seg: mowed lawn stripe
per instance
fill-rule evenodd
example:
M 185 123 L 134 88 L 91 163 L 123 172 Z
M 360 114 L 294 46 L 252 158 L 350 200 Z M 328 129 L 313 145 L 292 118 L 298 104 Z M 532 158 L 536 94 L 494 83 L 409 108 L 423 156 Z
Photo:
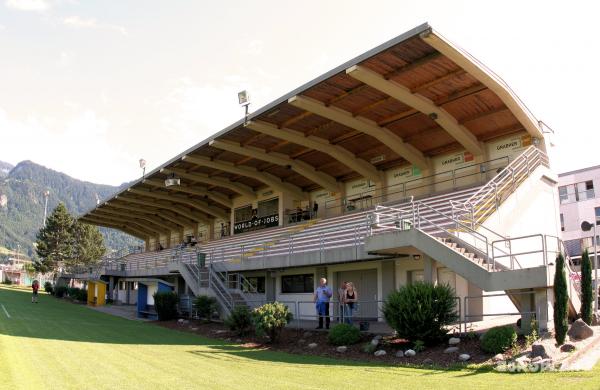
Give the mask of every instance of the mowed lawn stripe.
M 0 314 L 0 388 L 21 389 L 37 388 L 62 389 L 90 388 L 113 389 L 261 389 L 265 388 L 282 389 L 384 389 L 412 387 L 421 389 L 450 388 L 487 389 L 491 388 L 516 389 L 531 387 L 558 389 L 576 387 L 580 389 L 600 389 L 600 366 L 591 372 L 512 375 L 466 369 L 451 371 L 390 366 L 297 355 L 258 349 L 249 349 L 142 322 L 128 320 L 99 312 L 82 305 L 77 305 L 42 294 L 39 304 L 31 304 L 29 293 L 0 287 L 0 300 L 10 313 L 11 319 Z

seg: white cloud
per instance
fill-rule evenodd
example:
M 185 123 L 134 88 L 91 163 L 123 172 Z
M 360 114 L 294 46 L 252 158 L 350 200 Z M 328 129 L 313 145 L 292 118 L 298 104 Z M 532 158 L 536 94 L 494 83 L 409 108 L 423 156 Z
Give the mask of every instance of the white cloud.
M 51 7 L 50 3 L 46 0 L 6 0 L 5 3 L 6 7 L 22 11 L 42 12 L 46 11 Z
M 63 24 L 70 27 L 77 28 L 97 29 L 102 30 L 108 30 L 118 32 L 123 35 L 127 35 L 127 30 L 122 26 L 110 24 L 100 23 L 96 19 L 90 18 L 82 18 L 78 16 L 71 16 L 63 19 Z
M 40 117 L 34 115 L 21 120 L 11 118 L 5 111 L 0 108 L 0 132 L 2 136 L 2 145 L 6 145 L 2 152 L 2 160 L 15 164 L 23 160 L 30 160 L 49 168 L 57 170 L 79 179 L 98 183 L 119 184 L 137 177 L 139 172 L 136 166 L 136 159 L 123 150 L 123 146 L 110 141 L 110 133 L 115 131 L 109 121 L 98 116 L 93 110 L 83 109 L 63 121 L 58 121 L 53 118 Z

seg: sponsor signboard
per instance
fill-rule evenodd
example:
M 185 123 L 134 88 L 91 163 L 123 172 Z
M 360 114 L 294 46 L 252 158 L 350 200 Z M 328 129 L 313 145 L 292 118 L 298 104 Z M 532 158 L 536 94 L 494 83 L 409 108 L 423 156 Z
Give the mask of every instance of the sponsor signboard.
M 250 220 L 234 223 L 234 234 L 242 233 L 266 228 L 271 227 L 279 226 L 279 215 L 275 214 L 261 217 L 254 217 Z

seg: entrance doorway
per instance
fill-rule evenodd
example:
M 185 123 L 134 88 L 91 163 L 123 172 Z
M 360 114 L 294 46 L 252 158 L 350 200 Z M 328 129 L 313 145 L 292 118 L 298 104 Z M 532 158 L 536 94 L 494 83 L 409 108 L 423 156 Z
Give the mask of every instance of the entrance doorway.
M 343 271 L 337 273 L 338 286 L 344 281 L 352 282 L 359 295 L 359 311 L 354 314 L 355 320 L 376 320 L 378 316 L 378 302 L 377 269 L 369 269 L 367 270 Z

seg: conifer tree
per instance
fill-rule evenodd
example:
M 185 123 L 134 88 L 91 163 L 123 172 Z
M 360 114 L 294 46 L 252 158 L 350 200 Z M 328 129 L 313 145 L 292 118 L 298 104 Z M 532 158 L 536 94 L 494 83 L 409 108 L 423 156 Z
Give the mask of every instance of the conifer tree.
M 554 279 L 554 315 L 555 337 L 558 345 L 564 344 L 568 327 L 568 299 L 567 282 L 565 272 L 564 258 L 561 252 L 556 259 L 556 267 Z
M 106 251 L 103 240 L 103 238 L 97 227 L 77 221 L 73 225 L 73 236 L 74 240 L 73 257 L 72 261 L 70 263 L 74 266 L 90 266 L 98 263 Z
M 63 203 L 59 203 L 48 217 L 45 226 L 37 233 L 36 247 L 36 251 L 41 261 L 35 263 L 34 265 L 39 272 L 53 272 L 64 265 L 66 261 L 72 258 L 73 254 L 73 237 L 72 233 L 74 221 Z
M 593 298 L 592 275 L 592 266 L 587 249 L 582 253 L 581 268 L 581 317 L 586 324 L 591 325 L 592 321 L 592 308 Z

